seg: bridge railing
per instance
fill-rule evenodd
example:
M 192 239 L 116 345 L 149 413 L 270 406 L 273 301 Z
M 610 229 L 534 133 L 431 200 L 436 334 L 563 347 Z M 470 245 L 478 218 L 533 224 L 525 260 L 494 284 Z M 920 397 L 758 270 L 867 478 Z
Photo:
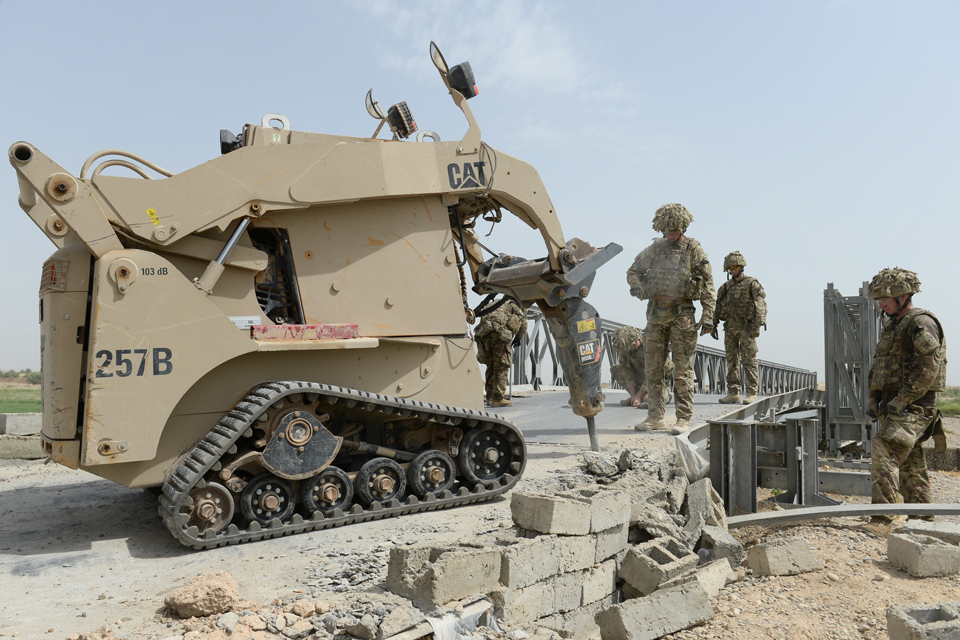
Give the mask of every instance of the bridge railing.
M 536 389 L 546 386 L 565 386 L 562 369 L 556 354 L 556 345 L 542 313 L 534 307 L 526 312 L 528 329 L 520 344 L 513 349 L 511 373 L 511 383 L 517 385 L 531 385 Z M 817 388 L 817 372 L 759 360 L 760 387 L 757 393 L 767 396 L 805 388 Z M 694 356 L 695 394 L 727 394 L 725 350 L 698 344 Z M 617 355 L 612 343 L 612 333 L 624 324 L 602 318 L 603 369 L 601 376 L 602 381 L 611 383 L 611 388 L 619 389 L 620 385 L 612 381 L 609 367 L 617 362 Z

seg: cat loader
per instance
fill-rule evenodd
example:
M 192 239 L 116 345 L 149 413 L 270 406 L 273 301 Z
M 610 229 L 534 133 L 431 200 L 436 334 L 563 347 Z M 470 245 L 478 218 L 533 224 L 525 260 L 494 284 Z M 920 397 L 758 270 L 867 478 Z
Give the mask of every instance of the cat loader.
M 578 239 L 565 240 L 553 205 L 534 167 L 486 145 L 466 100 L 478 95 L 470 64 L 449 67 L 433 42 L 430 57 L 469 126 L 461 141 L 441 141 L 436 133 L 420 131 L 405 102 L 383 110 L 369 92 L 365 107 L 380 122 L 372 138 L 295 131 L 283 115 L 270 114 L 236 134 L 222 130 L 221 156 L 176 175 L 131 152 L 111 149 L 93 154 L 75 176 L 28 142 L 13 143 L 8 154 L 20 185 L 19 205 L 58 248 L 42 265 L 40 306 L 44 450 L 52 461 L 132 487 L 155 490 L 163 523 L 183 545 L 204 549 L 487 500 L 513 488 L 524 471 L 527 445 L 515 424 L 483 410 L 483 381 L 469 325 L 505 298 L 540 307 L 556 340 L 574 412 L 590 420 L 602 410 L 600 316 L 586 300 L 597 268 L 621 251 L 615 243 L 600 249 Z M 479 220 L 499 221 L 506 210 L 542 236 L 547 256 L 535 260 L 485 251 L 473 229 Z M 468 286 L 487 298 L 476 311 L 467 305 Z M 386 124 L 393 139 L 377 137 Z

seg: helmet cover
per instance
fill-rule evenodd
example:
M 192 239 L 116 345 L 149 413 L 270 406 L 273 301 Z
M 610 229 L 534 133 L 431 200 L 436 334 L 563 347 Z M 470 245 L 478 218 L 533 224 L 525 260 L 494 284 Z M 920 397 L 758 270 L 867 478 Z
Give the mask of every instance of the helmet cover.
M 630 326 L 622 326 L 614 331 L 611 339 L 614 347 L 621 352 L 625 352 L 631 350 L 641 339 L 641 333 L 637 328 Z
M 660 207 L 655 213 L 653 221 L 653 230 L 661 232 L 674 232 L 676 231 L 685 232 L 690 223 L 694 221 L 693 217 L 689 210 L 684 206 L 676 203 L 672 203 Z
M 746 266 L 746 261 L 743 255 L 738 251 L 733 251 L 724 258 L 723 271 L 728 271 L 732 268 L 739 267 L 741 268 Z
M 920 282 L 915 272 L 895 267 L 897 268 L 885 268 L 876 275 L 869 284 L 869 294 L 872 299 L 889 298 L 895 298 L 904 294 L 915 294 L 920 292 Z

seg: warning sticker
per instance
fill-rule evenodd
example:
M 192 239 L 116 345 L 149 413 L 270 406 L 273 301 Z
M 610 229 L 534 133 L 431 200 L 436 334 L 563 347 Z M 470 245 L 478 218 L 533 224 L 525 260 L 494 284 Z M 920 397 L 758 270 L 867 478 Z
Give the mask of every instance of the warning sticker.
M 579 321 L 577 323 L 577 329 L 578 333 L 583 333 L 596 330 L 596 323 L 594 319 Z
M 600 343 L 599 339 L 595 339 L 577 344 L 580 364 L 583 365 L 598 361 L 600 357 Z

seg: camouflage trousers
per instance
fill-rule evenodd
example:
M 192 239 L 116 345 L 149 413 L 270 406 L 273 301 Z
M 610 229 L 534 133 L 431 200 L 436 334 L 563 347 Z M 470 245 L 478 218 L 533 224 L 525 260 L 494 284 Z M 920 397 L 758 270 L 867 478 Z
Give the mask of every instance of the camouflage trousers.
M 664 381 L 666 377 L 665 369 L 669 350 L 672 351 L 674 368 L 674 390 L 677 419 L 690 420 L 693 412 L 694 376 L 692 364 L 697 342 L 695 310 L 692 304 L 679 305 L 651 301 L 648 305 L 646 329 L 644 333 L 645 371 L 649 395 L 649 406 L 648 417 L 662 418 L 665 411 Z
M 486 364 L 485 396 L 487 401 L 503 399 L 507 389 L 508 378 L 511 362 L 511 345 L 502 341 L 496 334 L 490 333 L 478 339 L 483 343 L 485 355 L 483 364 Z
M 911 412 L 904 416 L 887 414 L 881 417 L 880 427 L 871 443 L 871 459 L 872 504 L 916 503 L 927 504 L 932 502 L 933 496 L 922 447 L 917 441 L 932 419 L 919 414 Z M 890 517 L 874 516 L 874 520 L 890 521 Z
M 646 384 L 646 376 L 645 371 L 637 372 L 627 365 L 619 364 L 615 364 L 611 366 L 611 376 L 614 381 L 618 383 L 623 389 L 628 390 L 635 387 L 638 391 L 647 392 L 649 391 Z M 670 389 L 671 379 L 674 372 L 674 365 L 671 359 L 667 358 L 663 370 L 663 384 L 664 396 L 666 396 Z
M 750 331 L 742 322 L 729 321 L 724 324 L 724 340 L 726 356 L 727 371 L 726 380 L 728 394 L 738 394 L 741 389 L 740 368 L 742 359 L 746 395 L 756 395 L 759 388 L 759 367 L 757 355 L 758 351 L 755 338 L 750 335 Z

